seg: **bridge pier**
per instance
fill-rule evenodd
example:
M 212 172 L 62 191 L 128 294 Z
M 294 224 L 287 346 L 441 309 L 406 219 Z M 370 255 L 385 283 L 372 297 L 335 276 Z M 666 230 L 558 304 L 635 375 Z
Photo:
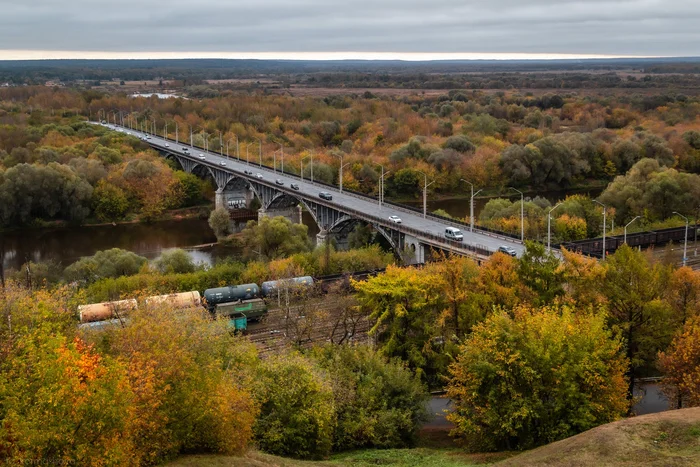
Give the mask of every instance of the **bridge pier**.
M 245 187 L 238 188 L 230 189 L 222 188 L 218 188 L 215 193 L 215 208 L 238 209 L 247 209 L 249 208 L 254 197 L 253 192 Z
M 421 264 L 426 262 L 426 256 L 425 247 L 417 238 L 405 233 L 403 241 L 403 250 L 401 253 L 405 260 L 409 264 Z
M 262 218 L 269 217 L 276 217 L 280 216 L 284 217 L 288 219 L 293 223 L 298 224 L 302 224 L 302 213 L 301 206 L 297 205 L 293 206 L 284 208 L 274 208 L 270 209 L 260 208 L 258 211 L 258 218 L 259 222 Z
M 349 250 L 349 244 L 348 235 L 343 235 L 337 232 L 330 232 L 325 229 L 321 229 L 316 236 L 316 245 L 319 246 L 323 244 L 327 241 L 332 241 L 336 250 Z

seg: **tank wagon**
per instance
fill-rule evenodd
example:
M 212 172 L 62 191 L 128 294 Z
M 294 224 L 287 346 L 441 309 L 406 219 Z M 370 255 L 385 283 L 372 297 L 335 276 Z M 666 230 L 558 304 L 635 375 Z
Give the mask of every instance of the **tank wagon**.
M 286 287 L 295 288 L 299 288 L 307 286 L 312 286 L 314 283 L 314 279 L 310 276 L 302 276 L 293 278 L 280 280 L 263 282 L 261 285 L 262 294 L 266 297 L 270 297 L 277 293 L 277 291 Z
M 136 299 L 127 299 L 118 301 L 106 302 L 82 305 L 78 306 L 78 310 L 81 324 L 108 320 L 121 317 L 136 309 L 138 305 Z
M 204 291 L 204 298 L 206 305 L 210 310 L 219 304 L 226 303 L 237 302 L 245 300 L 255 299 L 260 297 L 260 289 L 257 284 L 252 283 L 250 284 L 246 284 L 208 289 Z
M 186 292 L 155 296 L 147 297 L 145 300 L 145 306 L 150 307 L 165 304 L 176 309 L 189 308 L 193 308 L 201 306 L 202 302 L 200 294 L 198 291 L 192 291 L 190 292 Z

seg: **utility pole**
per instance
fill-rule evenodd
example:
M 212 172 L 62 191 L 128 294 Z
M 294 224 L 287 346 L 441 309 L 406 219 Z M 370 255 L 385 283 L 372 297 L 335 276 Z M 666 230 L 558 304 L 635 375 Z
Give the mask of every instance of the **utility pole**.
M 283 175 L 284 173 L 284 147 L 282 143 L 278 143 L 280 147 L 281 157 L 281 171 Z
M 474 205 L 473 201 L 475 196 L 482 191 L 484 190 L 482 189 L 478 190 L 475 194 L 474 189 L 474 185 L 470 182 L 464 179 L 459 179 L 462 181 L 469 184 L 471 188 L 470 205 L 470 232 L 473 232 L 474 226 Z
M 260 138 L 258 138 L 259 146 L 259 164 L 261 168 L 262 166 L 262 142 Z
M 626 241 L 627 234 L 627 230 L 628 226 L 632 224 L 635 220 L 639 219 L 642 216 L 637 216 L 634 218 L 629 222 L 625 225 L 624 230 L 623 243 L 626 244 L 627 244 L 627 239 Z
M 511 189 L 521 194 L 521 242 L 525 243 L 524 242 L 524 196 L 523 192 L 520 191 L 513 187 L 508 187 Z
M 548 227 L 547 240 L 547 250 L 549 254 L 551 251 L 551 215 L 552 211 L 553 211 L 563 203 L 560 202 L 549 210 L 547 214 Z
M 602 203 L 594 199 L 593 202 L 597 203 L 603 207 L 603 233 L 602 248 L 603 250 L 602 255 L 602 259 L 605 260 L 606 258 L 606 206 Z
M 674 211 L 673 213 L 683 218 L 686 222 L 685 228 L 684 243 L 683 259 L 682 264 L 685 267 L 687 264 L 687 243 L 688 233 L 689 221 L 688 217 L 685 216 L 679 213 Z
M 423 199 L 423 217 L 426 218 L 427 214 L 427 188 L 431 185 L 435 183 L 435 181 L 434 181 L 429 184 L 428 185 L 427 178 L 427 174 L 421 171 L 417 171 L 420 173 L 424 175 Z

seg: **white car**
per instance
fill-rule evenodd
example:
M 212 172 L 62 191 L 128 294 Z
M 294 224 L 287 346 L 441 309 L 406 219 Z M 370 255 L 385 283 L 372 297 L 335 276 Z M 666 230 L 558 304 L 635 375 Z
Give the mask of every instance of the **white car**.
M 164 144 L 165 147 L 169 147 L 169 144 L 167 143 Z
M 259 173 L 256 173 L 255 177 L 258 179 L 263 179 L 263 175 Z
M 403 223 L 402 222 L 401 218 L 395 215 L 391 215 L 393 216 L 389 216 L 389 220 L 395 223 L 399 224 Z
M 199 159 L 201 160 L 205 160 L 205 157 L 201 152 L 198 156 Z
M 226 166 L 226 162 L 224 161 L 220 161 L 220 165 L 222 166 Z

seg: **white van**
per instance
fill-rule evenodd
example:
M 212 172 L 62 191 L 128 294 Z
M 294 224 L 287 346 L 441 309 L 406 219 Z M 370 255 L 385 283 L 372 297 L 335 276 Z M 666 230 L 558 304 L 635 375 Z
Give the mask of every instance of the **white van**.
M 459 229 L 452 227 L 447 227 L 445 230 L 445 236 L 447 239 L 461 242 L 463 239 L 463 234 Z

